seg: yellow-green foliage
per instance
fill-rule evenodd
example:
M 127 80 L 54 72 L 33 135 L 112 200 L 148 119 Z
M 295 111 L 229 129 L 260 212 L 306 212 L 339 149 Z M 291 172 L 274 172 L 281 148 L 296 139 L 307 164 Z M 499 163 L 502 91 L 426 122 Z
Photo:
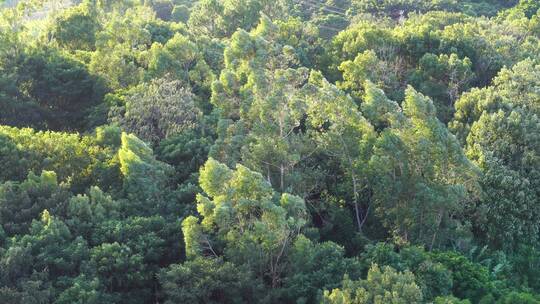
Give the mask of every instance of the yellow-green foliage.
M 13 168 L 13 163 L 0 162 L 0 171 L 7 170 L 15 172 L 15 178 L 19 180 L 25 177 L 29 171 L 38 172 L 44 170 L 53 171 L 57 174 L 59 181 L 66 182 L 75 187 L 97 183 L 103 170 L 110 166 L 115 166 L 112 162 L 113 155 L 110 150 L 97 145 L 94 138 L 90 136 L 82 136 L 78 134 L 46 131 L 38 131 L 28 128 L 21 129 L 4 126 L 0 126 L 0 137 L 17 150 L 16 163 L 17 168 Z M 13 157 L 13 154 L 4 154 L 0 149 L 0 159 Z

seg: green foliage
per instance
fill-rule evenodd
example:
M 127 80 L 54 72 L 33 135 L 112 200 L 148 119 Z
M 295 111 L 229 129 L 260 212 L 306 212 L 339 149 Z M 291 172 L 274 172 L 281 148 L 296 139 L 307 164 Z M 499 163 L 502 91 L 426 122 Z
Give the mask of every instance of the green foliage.
M 365 187 L 366 181 L 364 177 L 367 171 L 366 164 L 369 156 L 369 150 L 375 136 L 372 126 L 362 115 L 351 99 L 326 81 L 320 73 L 311 73 L 310 78 L 310 83 L 307 103 L 309 120 L 315 129 L 320 129 L 327 125 L 327 130 L 316 135 L 316 139 L 319 145 L 323 146 L 326 153 L 335 157 L 340 165 L 339 169 L 343 172 L 352 189 L 352 198 L 357 229 L 360 233 L 368 215 L 371 206 L 360 205 L 361 189 Z
M 487 294 L 493 290 L 494 286 L 490 279 L 490 275 L 486 267 L 472 262 L 465 257 L 455 252 L 448 251 L 450 252 L 442 252 L 433 254 L 433 259 L 448 268 L 452 272 L 453 282 L 453 294 L 459 298 L 468 299 L 474 302 L 479 301 L 483 295 Z
M 332 290 L 339 287 L 343 277 L 346 273 L 350 278 L 355 279 L 359 278 L 360 274 L 360 264 L 355 258 L 344 258 L 344 249 L 333 242 L 315 243 L 303 236 L 299 236 L 294 243 L 291 253 L 289 274 L 284 282 L 284 293 L 283 297 L 287 299 L 291 302 L 314 303 L 317 298 L 318 290 Z
M 177 234 L 180 229 L 180 220 L 170 220 L 160 216 L 155 215 L 150 217 L 132 217 L 122 220 L 118 220 L 111 216 L 102 221 L 99 226 L 93 229 L 91 239 L 93 244 L 112 243 L 116 242 L 128 246 L 132 252 L 140 255 L 143 259 L 148 271 L 157 273 L 160 265 L 172 263 L 180 258 L 182 241 L 178 239 Z
M 251 303 L 261 296 L 261 282 L 257 280 L 249 270 L 244 267 L 239 267 L 231 263 L 222 261 L 218 259 L 198 258 L 180 264 L 172 265 L 160 273 L 159 278 L 168 299 L 165 303 Z
M 115 186 L 113 180 L 117 178 L 119 173 L 118 166 L 113 159 L 115 151 L 110 148 L 97 145 L 93 137 L 74 134 L 51 132 L 37 132 L 29 128 L 22 129 L 0 126 L 1 137 L 6 144 L 0 155 L 0 172 L 14 172 L 14 174 L 7 176 L 3 180 L 22 181 L 29 172 L 54 171 L 59 181 L 69 183 L 74 190 L 82 191 L 92 185 L 98 185 L 103 189 L 108 189 Z
M 197 171 L 205 162 L 208 156 L 209 149 L 213 141 L 211 137 L 199 135 L 201 133 L 194 130 L 188 130 L 160 142 L 160 145 L 157 149 L 156 153 L 159 159 L 175 167 L 175 174 L 180 182 L 188 179 L 192 173 Z
M 146 78 L 151 79 L 166 77 L 179 80 L 186 86 L 190 86 L 195 94 L 205 99 L 209 98 L 210 86 L 213 80 L 214 76 L 210 68 L 206 62 L 200 49 L 197 45 L 187 37 L 178 33 L 163 44 L 159 43 L 153 43 L 149 51 L 148 66 L 148 70 Z
M 34 48 L 26 50 L 16 57 L 17 67 L 13 74 L 6 74 L 12 77 L 10 87 L 7 87 L 6 107 L 8 112 L 16 112 L 19 106 L 8 98 L 14 98 L 26 103 L 30 103 L 30 110 L 23 110 L 22 116 L 22 120 L 28 122 L 23 125 L 44 127 L 53 130 L 75 130 L 84 128 L 84 118 L 89 108 L 100 102 L 106 90 L 101 80 L 96 76 L 90 73 L 87 67 L 70 56 L 50 47 Z M 2 96 L 0 92 L 0 100 L 3 100 Z
M 263 14 L 270 16 L 280 16 L 280 14 L 287 14 L 284 10 L 284 1 L 250 0 L 243 1 L 227 0 L 223 1 L 209 0 L 200 0 L 192 7 L 188 23 L 193 30 L 197 34 L 207 35 L 211 37 L 229 37 L 238 29 L 250 30 L 258 23 L 260 15 Z
M 146 214 L 151 210 L 156 208 L 156 204 L 164 201 L 165 197 L 165 191 L 167 179 L 167 175 L 170 170 L 169 166 L 156 160 L 151 149 L 142 141 L 135 136 L 131 134 L 122 133 L 122 144 L 118 154 L 120 169 L 123 179 L 123 190 L 129 200 L 125 202 L 123 207 L 128 214 Z
M 209 255 L 217 257 L 223 253 L 227 259 L 237 264 L 244 264 L 255 272 L 257 277 L 266 279 L 272 287 L 277 287 L 284 271 L 284 266 L 288 249 L 306 222 L 306 214 L 305 203 L 301 198 L 285 193 L 280 197 L 276 195 L 268 183 L 263 178 L 261 174 L 252 171 L 241 165 L 237 165 L 237 169 L 233 171 L 226 166 L 210 158 L 201 169 L 200 176 L 200 186 L 209 197 L 201 194 L 197 196 L 197 210 L 201 216 L 201 223 L 194 217 L 187 218 L 183 224 L 187 253 L 189 257 Z
M 530 18 L 537 13 L 540 8 L 540 5 L 534 1 L 528 0 L 520 0 L 518 4 L 514 9 L 518 11 L 523 12 L 527 18 Z
M 153 80 L 151 84 L 143 84 L 136 88 L 134 92 L 126 97 L 126 105 L 118 109 L 111 109 L 112 114 L 115 112 L 125 112 L 119 117 L 111 117 L 111 120 L 118 123 L 127 131 L 136 135 L 151 144 L 155 145 L 162 140 L 174 135 L 195 127 L 202 114 L 195 104 L 194 97 L 190 90 L 183 87 L 181 83 L 177 81 L 170 81 L 166 79 Z
M 81 304 L 86 303 L 91 304 L 106 303 L 110 303 L 115 301 L 115 299 L 109 295 L 103 292 L 103 287 L 98 278 L 89 279 L 84 276 L 76 278 L 71 286 L 64 291 L 58 296 L 57 303 L 62 304 L 74 303 Z
M 185 5 L 175 5 L 173 9 L 171 15 L 171 20 L 178 22 L 182 22 L 186 24 L 189 19 L 190 13 L 190 9 Z
M 537 88 L 540 82 L 539 76 L 535 69 L 535 63 L 529 59 L 515 65 L 513 69 L 503 69 L 495 79 L 493 86 L 478 90 L 474 90 L 462 97 L 456 105 L 457 112 L 451 127 L 466 142 L 465 147 L 468 156 L 485 172 L 481 181 L 485 194 L 478 206 L 479 228 L 486 236 L 489 242 L 497 247 L 508 249 L 521 242 L 537 243 L 538 227 L 536 221 L 538 194 L 538 163 L 539 147 L 537 134 L 539 109 Z
M 258 27 L 249 33 L 239 29 L 232 37 L 231 42 L 224 52 L 225 67 L 222 71 L 218 81 L 214 82 L 212 88 L 212 103 L 219 110 L 220 118 L 217 130 L 218 137 L 210 152 L 211 156 L 230 165 L 240 161 L 253 170 L 263 172 L 272 185 L 281 191 L 304 195 L 310 191 L 319 173 L 309 161 L 305 161 L 317 148 L 303 129 L 302 120 L 306 110 L 306 104 L 302 100 L 304 93 L 303 86 L 308 76 L 308 70 L 304 68 L 295 69 L 298 65 L 301 54 L 292 46 L 286 43 L 301 43 L 295 32 L 287 29 L 280 30 L 279 26 L 263 16 Z
M 26 249 L 34 258 L 32 265 L 34 270 L 42 271 L 46 271 L 51 278 L 57 278 L 76 273 L 80 264 L 88 255 L 88 250 L 86 241 L 80 236 L 74 237 L 64 222 L 52 216 L 45 209 L 41 216 L 41 221 L 33 221 L 29 234 L 22 237 L 19 242 L 20 246 Z
M 381 243 L 367 246 L 362 256 L 361 260 L 366 270 L 373 264 L 388 266 L 401 271 L 408 270 L 412 272 L 415 276 L 415 282 L 421 289 L 425 299 L 429 301 L 439 295 L 446 295 L 451 294 L 452 288 L 454 283 L 452 273 L 447 267 L 433 259 L 430 254 L 420 247 L 405 247 L 398 250 L 392 245 Z
M 328 304 L 339 303 L 358 303 L 362 304 L 379 303 L 422 303 L 422 294 L 420 288 L 414 283 L 414 275 L 409 272 L 400 273 L 390 267 L 385 267 L 381 270 L 377 265 L 373 265 L 370 269 L 366 280 L 352 281 L 347 277 L 344 279 L 342 288 L 324 292 L 322 303 Z
M 540 303 L 539 192 L 540 11 L 537 0 L 273 0 L 95 0 L 74 1 L 0 0 L 0 293 L 0 303 L 117 303 L 375 303 Z
M 533 304 L 540 303 L 540 298 L 531 294 L 525 293 L 512 292 L 499 299 L 496 303 L 499 304 L 505 304 L 509 303 L 516 304 Z
M 96 17 L 96 14 L 89 5 L 86 3 L 67 10 L 59 16 L 56 19 L 49 35 L 53 37 L 62 48 L 74 51 L 77 50 L 82 50 L 91 51 L 95 49 L 96 34 L 99 30 L 100 25 Z
M 115 292 L 132 289 L 137 293 L 137 288 L 143 288 L 151 278 L 151 273 L 147 271 L 146 266 L 143 262 L 143 257 L 139 254 L 132 252 L 130 247 L 116 242 L 112 243 L 104 243 L 99 246 L 92 248 L 90 255 L 90 263 L 96 274 L 106 289 Z M 138 289 L 144 293 L 145 289 Z M 139 299 L 143 298 L 139 294 Z
M 459 300 L 459 299 L 452 296 L 447 296 L 449 297 L 437 297 L 434 301 L 435 304 L 470 304 L 470 301 L 468 300 Z
M 521 285 L 536 291 L 540 290 L 540 280 L 538 280 L 537 272 L 538 266 L 540 262 L 540 255 L 536 246 L 533 246 L 525 244 L 521 244 L 516 248 L 516 252 L 514 256 L 510 258 L 511 260 L 512 273 L 517 273 L 521 274 L 513 279 L 517 280 L 516 285 Z
M 74 234 L 82 236 L 86 239 L 90 239 L 93 231 L 95 229 L 107 219 L 118 217 L 118 203 L 112 200 L 112 198 L 104 193 L 97 187 L 89 188 L 88 195 L 78 195 L 71 198 L 68 203 L 66 209 L 66 223 L 70 229 Z
M 444 54 L 437 56 L 433 54 L 427 53 L 420 59 L 418 69 L 412 79 L 421 92 L 430 96 L 437 101 L 437 110 L 442 113 L 437 116 L 445 123 L 451 119 L 453 110 L 453 104 L 462 92 L 467 90 L 470 83 L 474 78 L 474 74 L 471 69 L 472 65 L 471 61 L 467 58 L 461 59 L 454 53 L 449 56 Z
M 3 229 L 10 236 L 17 234 L 23 235 L 29 232 L 31 222 L 36 219 L 45 210 L 50 210 L 55 213 L 64 214 L 70 194 L 65 188 L 58 184 L 56 173 L 49 171 L 43 171 L 39 177 L 30 172 L 27 179 L 21 183 L 13 182 L 7 182 L 0 185 L 0 217 Z
M 466 241 L 468 237 L 468 224 L 460 219 L 459 213 L 463 211 L 468 198 L 468 191 L 475 191 L 476 170 L 465 156 L 455 138 L 435 116 L 435 109 L 431 100 L 409 87 L 406 92 L 406 97 L 402 105 L 403 111 L 391 114 L 398 117 L 387 129 L 382 132 L 375 143 L 369 165 L 372 172 L 372 180 L 374 191 L 375 210 L 383 223 L 401 241 L 423 244 L 429 248 L 444 247 L 450 242 Z

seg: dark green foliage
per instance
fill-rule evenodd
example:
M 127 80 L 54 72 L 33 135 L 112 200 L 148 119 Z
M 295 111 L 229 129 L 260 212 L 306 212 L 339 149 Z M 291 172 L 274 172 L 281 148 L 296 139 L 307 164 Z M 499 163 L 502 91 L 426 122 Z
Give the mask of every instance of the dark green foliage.
M 535 304 L 540 303 L 540 298 L 531 294 L 525 293 L 512 292 L 512 293 L 506 295 L 500 299 L 495 303 L 499 304 Z
M 365 251 L 362 256 L 361 260 L 366 271 L 372 264 L 389 266 L 401 271 L 408 270 L 412 272 L 415 276 L 415 282 L 421 289 L 425 299 L 431 300 L 437 296 L 451 294 L 455 278 L 453 276 L 451 270 L 444 265 L 434 260 L 430 253 L 419 247 L 407 247 L 397 250 L 393 245 L 382 243 L 367 246 Z
M 99 246 L 92 248 L 90 255 L 90 263 L 97 276 L 103 283 L 106 289 L 113 292 L 119 292 L 132 290 L 136 293 L 145 291 L 141 288 L 145 286 L 151 278 L 151 273 L 147 271 L 146 266 L 143 262 L 143 258 L 139 253 L 132 252 L 131 248 L 126 245 L 115 243 L 104 243 Z
M 105 91 L 102 83 L 97 77 L 90 74 L 87 68 L 79 62 L 55 50 L 47 49 L 30 50 L 22 59 L 20 70 L 19 86 L 42 108 L 46 116 L 46 125 L 48 129 L 57 130 L 72 130 L 81 128 L 85 113 L 90 107 L 101 101 Z
M 490 274 L 487 268 L 481 265 L 473 263 L 465 257 L 455 252 L 448 251 L 450 252 L 433 253 L 433 260 L 440 263 L 452 272 L 452 276 L 454 282 L 452 291 L 454 295 L 460 298 L 470 299 L 475 302 L 480 300 L 484 295 L 492 292 L 494 287 L 490 279 Z
M 49 35 L 56 40 L 60 47 L 73 51 L 78 50 L 82 50 L 91 51 L 95 49 L 96 33 L 99 29 L 100 25 L 97 19 L 96 12 L 88 5 L 81 5 L 74 8 L 66 10 L 59 16 L 56 19 Z
M 179 134 L 162 141 L 156 152 L 159 159 L 175 167 L 175 174 L 178 181 L 184 181 L 189 178 L 192 173 L 197 171 L 202 166 L 206 160 L 209 152 L 209 148 L 212 143 L 212 138 L 201 136 L 199 132 L 190 130 Z
M 151 217 L 133 217 L 122 220 L 109 220 L 101 223 L 99 227 L 95 227 L 90 242 L 94 244 L 109 243 L 119 242 L 128 246 L 132 252 L 140 255 L 147 266 L 154 269 L 148 269 L 156 273 L 160 265 L 165 265 L 171 263 L 180 259 L 182 243 L 178 239 L 177 234 L 180 228 L 180 221 L 168 221 L 164 218 L 159 216 Z
M 478 212 L 478 228 L 492 245 L 506 249 L 515 248 L 516 244 L 523 243 L 535 245 L 538 241 L 538 227 L 536 219 L 540 211 L 538 209 L 540 176 L 538 171 L 540 150 L 539 123 L 540 108 L 538 102 L 540 79 L 537 69 L 538 65 L 532 59 L 517 63 L 512 69 L 503 69 L 494 80 L 494 85 L 483 89 L 475 90 L 463 95 L 456 105 L 457 113 L 451 125 L 456 134 L 465 142 L 465 148 L 469 157 L 482 168 L 484 173 L 481 182 L 486 195 L 479 201 Z
M 304 237 L 299 237 L 295 242 L 291 253 L 290 262 L 291 263 L 290 272 L 283 285 L 283 298 L 289 302 L 300 301 L 303 303 L 312 303 L 316 300 L 319 290 L 331 290 L 340 286 L 341 280 L 344 275 L 348 275 L 351 279 L 356 279 L 360 277 L 360 262 L 353 258 L 344 258 L 344 252 L 343 248 L 332 242 L 326 242 L 318 244 L 312 242 Z
M 72 304 L 70 303 L 87 304 L 115 303 L 118 298 L 104 292 L 103 286 L 98 278 L 88 279 L 85 275 L 74 278 L 71 286 L 70 286 L 58 296 L 56 303 L 63 304 Z
M 0 104 L 3 110 L 0 114 L 0 122 L 16 126 L 27 126 L 55 130 L 81 130 L 85 124 L 85 116 L 90 108 L 101 101 L 106 89 L 100 79 L 90 73 L 85 65 L 59 50 L 48 46 L 28 47 L 9 57 L 0 59 L 0 69 L 3 74 L 0 78 Z
M 216 259 L 197 258 L 197 259 L 180 264 L 172 265 L 160 273 L 159 278 L 168 299 L 165 303 L 170 304 L 179 303 L 252 303 L 261 297 L 261 282 L 254 278 L 253 274 L 244 267 L 240 267 L 233 264 Z
M 528 244 L 521 244 L 516 249 L 516 254 L 511 258 L 512 266 L 512 272 L 521 274 L 513 279 L 517 280 L 517 285 L 522 285 L 532 289 L 532 290 L 536 291 L 540 290 L 540 281 L 537 275 L 537 270 L 540 264 L 540 255 L 536 246 L 526 245 Z
M 70 195 L 69 191 L 57 183 L 57 175 L 53 172 L 43 171 L 40 176 L 30 173 L 27 179 L 21 183 L 13 182 L 6 182 L 0 185 L 0 221 L 5 232 L 10 236 L 17 234 L 23 235 L 28 233 L 31 222 L 39 217 L 44 210 L 49 210 L 53 213 L 63 215 L 66 213 L 66 209 Z
M 190 9 L 185 5 L 175 5 L 173 9 L 170 17 L 172 21 L 179 22 L 187 23 L 189 19 L 190 13 Z
M 95 0 L 72 1 L 0 0 L 0 293 L 0 303 L 21 304 L 295 303 L 376 304 L 475 304 L 540 303 L 540 55 L 540 4 L 533 0 Z

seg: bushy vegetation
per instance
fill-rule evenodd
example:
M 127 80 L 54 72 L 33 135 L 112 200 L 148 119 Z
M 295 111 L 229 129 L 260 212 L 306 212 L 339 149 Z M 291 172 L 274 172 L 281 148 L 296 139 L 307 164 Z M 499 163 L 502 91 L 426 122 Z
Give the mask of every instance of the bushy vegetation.
M 42 1 L 0 1 L 0 303 L 83 303 L 293 303 L 360 304 L 403 303 L 472 304 L 540 303 L 540 39 L 540 2 L 531 0 L 434 1 L 406 0 L 164 0 Z

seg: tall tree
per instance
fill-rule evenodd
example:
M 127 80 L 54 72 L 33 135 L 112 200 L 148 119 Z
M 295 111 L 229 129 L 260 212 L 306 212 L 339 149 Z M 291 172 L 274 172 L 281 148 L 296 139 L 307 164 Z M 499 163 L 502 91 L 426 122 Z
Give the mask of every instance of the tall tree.
M 370 205 L 361 202 L 361 196 L 367 185 L 366 174 L 367 169 L 366 165 L 370 154 L 370 147 L 373 143 L 376 135 L 372 126 L 362 115 L 352 99 L 326 81 L 320 73 L 313 72 L 310 77 L 310 85 L 306 88 L 309 92 L 307 96 L 308 118 L 314 128 L 321 131 L 315 134 L 318 141 L 324 148 L 324 153 L 336 159 L 350 184 L 352 192 L 352 205 L 354 209 L 355 218 L 358 231 L 361 231 L 370 211 Z
M 458 246 L 463 237 L 467 238 L 468 222 L 462 215 L 470 201 L 469 194 L 474 194 L 477 190 L 477 171 L 465 156 L 457 140 L 436 117 L 435 107 L 430 99 L 408 87 L 401 112 L 393 113 L 395 117 L 403 116 L 391 123 L 390 127 L 382 131 L 374 145 L 373 154 L 369 162 L 373 188 L 373 198 L 376 205 L 376 211 L 386 227 L 402 240 L 426 245 L 430 248 L 446 246 L 451 242 Z
M 538 208 L 540 175 L 539 169 L 540 141 L 538 129 L 540 110 L 538 103 L 539 96 L 540 76 L 537 70 L 539 66 L 531 60 L 526 60 L 516 65 L 511 69 L 503 69 L 495 79 L 493 86 L 482 89 L 476 89 L 464 95 L 456 104 L 456 114 L 451 127 L 465 144 L 467 154 L 484 172 L 481 182 L 485 193 L 481 200 L 477 210 L 477 223 L 479 231 L 495 246 L 508 249 L 515 248 L 516 242 L 537 243 L 540 229 L 535 219 L 540 213 Z
M 183 221 L 183 231 L 185 238 L 187 256 L 192 259 L 199 256 L 206 256 L 210 258 L 217 258 L 223 256 L 227 260 L 239 265 L 243 264 L 256 273 L 257 277 L 265 280 L 273 288 L 279 287 L 285 268 L 288 253 L 295 239 L 307 221 L 305 203 L 301 198 L 285 193 L 277 195 L 261 174 L 252 171 L 241 165 L 237 165 L 236 170 L 231 170 L 227 166 L 210 158 L 200 172 L 200 186 L 208 196 L 201 194 L 197 196 L 197 209 L 201 218 L 190 216 Z

